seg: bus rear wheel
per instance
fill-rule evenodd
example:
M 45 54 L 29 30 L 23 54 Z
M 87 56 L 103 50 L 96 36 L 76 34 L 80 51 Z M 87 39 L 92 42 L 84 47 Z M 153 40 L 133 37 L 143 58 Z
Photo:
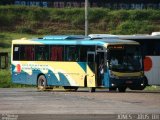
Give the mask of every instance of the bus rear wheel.
M 47 86 L 47 80 L 44 75 L 40 75 L 38 78 L 37 83 L 37 89 L 41 91 L 45 90 Z
M 89 90 L 89 92 L 95 92 L 96 88 L 92 87 L 90 87 Z
M 64 89 L 67 91 L 77 91 L 78 89 L 78 87 L 68 86 L 64 86 Z

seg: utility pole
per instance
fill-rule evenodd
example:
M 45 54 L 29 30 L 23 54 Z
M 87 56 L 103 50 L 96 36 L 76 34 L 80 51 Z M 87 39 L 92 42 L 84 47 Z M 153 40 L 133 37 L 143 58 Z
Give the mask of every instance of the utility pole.
M 88 0 L 85 0 L 85 36 L 89 35 L 88 34 Z

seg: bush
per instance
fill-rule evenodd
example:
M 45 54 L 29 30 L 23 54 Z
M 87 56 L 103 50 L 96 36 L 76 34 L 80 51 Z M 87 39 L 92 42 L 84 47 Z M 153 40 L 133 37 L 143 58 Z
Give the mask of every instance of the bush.
M 1 12 L 0 17 L 0 26 L 3 27 L 1 26 L 8 27 L 14 25 L 16 22 L 16 18 L 15 14 L 7 13 L 9 14 L 2 14 Z
M 11 79 L 11 75 L 10 71 L 6 70 L 0 70 L 0 76 L 1 74 L 0 79 L 0 87 L 7 88 L 7 87 L 11 87 L 12 86 Z
M 26 26 L 18 26 L 17 28 L 17 32 L 22 33 L 26 33 L 30 34 L 34 33 L 32 29 L 30 27 Z
M 72 24 L 76 26 L 77 25 L 82 25 L 86 22 L 85 21 L 84 15 L 77 15 L 79 16 L 75 16 L 75 18 L 73 18 L 71 22 L 72 22 Z
M 130 16 L 129 14 L 129 20 L 138 20 L 136 21 L 140 20 L 139 21 L 143 20 L 147 20 L 150 18 L 148 17 L 152 15 L 151 14 L 153 13 L 148 10 L 130 10 L 129 12 Z
M 108 16 L 109 9 L 108 11 L 108 9 L 96 8 L 97 9 L 93 8 L 95 9 L 89 9 L 88 12 L 88 19 L 91 23 L 94 22 L 95 23 L 107 16 Z
M 61 8 L 63 9 L 49 8 L 31 7 L 23 6 L 0 6 L 0 31 L 11 31 L 23 33 L 42 34 L 47 34 L 45 33 L 52 34 L 61 34 L 63 33 L 68 34 L 72 33 L 69 31 L 75 31 L 75 29 L 77 34 L 83 33 L 82 30 L 84 30 L 85 19 L 84 8 Z M 103 8 L 89 8 L 88 10 L 88 14 L 89 30 L 93 33 L 106 33 L 106 32 L 110 33 L 125 34 L 130 33 L 128 34 L 145 33 L 149 33 L 152 31 L 160 31 L 160 10 L 111 10 Z
M 154 25 L 153 25 L 146 21 L 128 21 L 121 23 L 117 28 L 118 33 L 121 34 L 149 34 L 153 31 L 154 31 L 155 28 Z
M 153 20 L 157 21 L 155 20 L 159 21 L 160 19 L 160 11 L 152 10 L 150 10 L 151 13 L 149 17 L 148 16 L 149 20 L 150 20 L 154 21 Z
M 115 10 L 117 11 L 113 10 L 115 11 L 110 12 L 110 20 L 115 20 L 113 21 L 117 20 L 120 21 L 124 21 L 128 20 L 130 15 L 128 11 L 126 10 Z

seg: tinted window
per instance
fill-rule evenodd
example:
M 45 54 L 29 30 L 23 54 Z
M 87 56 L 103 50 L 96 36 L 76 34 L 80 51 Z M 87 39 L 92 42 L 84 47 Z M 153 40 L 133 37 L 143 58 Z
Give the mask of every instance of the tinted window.
M 20 46 L 18 45 L 14 45 L 13 50 L 13 60 L 19 60 L 19 56 Z
M 34 47 L 33 45 L 22 45 L 20 48 L 20 60 L 26 60 L 33 61 L 34 59 L 35 52 Z
M 63 61 L 64 53 L 64 46 L 51 46 L 50 51 L 50 57 L 51 55 L 50 60 L 53 61 Z
M 81 46 L 80 49 L 80 61 L 82 62 L 86 62 L 87 60 L 87 51 L 95 51 L 95 46 Z
M 66 46 L 65 49 L 66 54 L 65 55 L 65 60 L 68 61 L 79 61 L 79 46 Z
M 49 46 L 48 45 L 46 46 L 42 45 L 39 45 L 35 46 L 35 60 L 40 61 L 45 61 L 49 60 Z

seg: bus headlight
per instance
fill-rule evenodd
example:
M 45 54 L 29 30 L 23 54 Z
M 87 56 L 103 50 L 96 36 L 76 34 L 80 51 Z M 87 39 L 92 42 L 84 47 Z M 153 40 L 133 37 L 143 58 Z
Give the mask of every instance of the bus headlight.
M 111 86 L 113 87 L 117 86 L 116 85 L 112 83 Z

